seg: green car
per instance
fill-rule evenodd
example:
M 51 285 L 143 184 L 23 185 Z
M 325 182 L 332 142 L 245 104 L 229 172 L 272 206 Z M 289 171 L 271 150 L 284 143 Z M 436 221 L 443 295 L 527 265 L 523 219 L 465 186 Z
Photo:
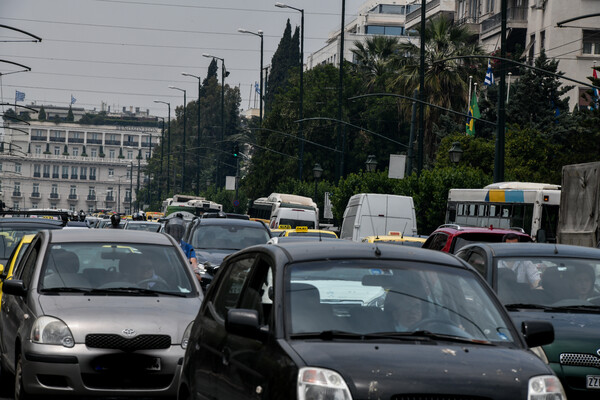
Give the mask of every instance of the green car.
M 600 249 L 577 246 L 529 243 L 478 243 L 463 247 L 455 254 L 476 268 L 493 288 L 517 325 L 526 320 L 541 320 L 550 322 L 554 325 L 555 339 L 553 343 L 532 350 L 552 368 L 561 381 L 569 399 L 600 399 Z

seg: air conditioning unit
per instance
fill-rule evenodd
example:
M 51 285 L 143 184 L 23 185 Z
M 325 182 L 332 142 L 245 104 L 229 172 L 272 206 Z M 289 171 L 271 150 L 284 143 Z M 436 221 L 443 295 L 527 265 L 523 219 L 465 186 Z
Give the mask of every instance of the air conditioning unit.
M 541 10 L 545 9 L 545 7 L 547 0 L 535 0 L 533 5 L 532 8 L 537 9 L 541 9 Z

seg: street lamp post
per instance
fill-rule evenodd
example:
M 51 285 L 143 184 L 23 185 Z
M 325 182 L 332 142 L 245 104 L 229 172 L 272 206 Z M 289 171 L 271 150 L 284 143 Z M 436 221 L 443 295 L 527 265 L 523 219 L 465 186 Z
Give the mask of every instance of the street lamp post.
M 162 187 L 163 171 L 164 141 L 164 128 L 165 124 L 164 117 L 160 117 L 158 118 L 162 118 L 161 135 L 161 140 L 160 142 L 161 146 L 160 165 L 160 179 L 157 180 L 158 188 L 158 197 L 161 202 L 162 200 Z
M 260 47 L 260 76 L 259 111 L 259 126 L 262 127 L 263 109 L 263 73 L 262 75 L 263 67 L 263 58 L 264 48 L 263 31 L 259 29 L 256 33 L 239 27 L 238 32 L 243 33 L 251 34 L 260 37 L 261 44 Z
M 171 141 L 170 118 L 170 103 L 168 102 L 158 100 L 154 100 L 155 103 L 159 103 L 166 104 L 168 107 L 168 131 L 167 160 L 167 196 L 169 195 L 170 191 L 170 163 L 171 149 L 170 145 Z M 162 151 L 162 141 L 161 143 L 161 153 Z M 162 152 L 161 154 L 161 161 L 162 159 Z M 163 129 L 164 127 L 164 122 L 163 124 Z M 162 197 L 161 200 L 162 202 Z
M 184 97 L 183 112 L 183 129 L 182 152 L 182 172 L 181 191 L 183 195 L 185 188 L 185 164 L 186 142 L 186 107 L 187 103 L 186 96 L 186 91 L 187 90 L 172 86 L 169 86 L 170 89 L 178 90 L 183 92 Z
M 222 65 L 221 72 L 222 83 L 221 84 L 221 133 L 218 146 L 220 148 L 222 144 L 224 136 L 225 125 L 224 118 L 224 81 L 226 74 L 224 63 L 224 58 L 217 57 L 210 54 L 204 53 L 203 56 L 209 58 L 220 60 Z M 220 179 L 219 174 L 219 163 L 217 160 L 216 167 L 216 187 L 219 187 L 219 183 Z
M 449 156 L 450 160 L 453 164 L 457 164 L 459 163 L 462 156 L 463 151 L 460 145 L 460 142 L 453 142 L 451 147 L 449 151 Z
M 184 72 L 183 71 L 182 75 L 192 77 L 198 79 L 198 89 L 197 112 L 197 146 L 200 146 L 201 138 L 201 131 L 200 122 L 201 112 L 200 107 L 201 85 L 201 77 Z M 196 196 L 199 196 L 200 180 L 200 157 L 197 157 L 196 174 Z
M 301 37 L 300 46 L 301 44 L 300 53 L 300 102 L 299 119 L 303 121 L 303 100 L 304 96 L 303 79 L 304 59 L 303 55 L 304 47 L 304 9 L 294 7 L 278 2 L 274 6 L 281 8 L 288 8 L 297 11 L 301 13 Z M 299 171 L 299 179 L 302 180 L 303 166 L 303 154 L 304 150 L 303 131 L 303 122 L 300 122 L 300 130 L 299 135 L 301 139 L 299 145 L 299 163 L 298 167 Z
M 318 181 L 321 177 L 323 172 L 323 170 L 319 163 L 315 163 L 314 167 L 313 168 L 313 175 L 315 183 L 314 194 L 314 199 L 316 203 L 317 195 L 317 189 Z

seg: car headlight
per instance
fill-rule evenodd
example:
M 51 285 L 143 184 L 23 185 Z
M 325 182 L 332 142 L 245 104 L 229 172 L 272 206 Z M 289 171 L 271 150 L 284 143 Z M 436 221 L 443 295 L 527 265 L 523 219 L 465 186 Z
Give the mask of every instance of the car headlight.
M 299 370 L 298 377 L 298 389 L 297 396 L 298 400 L 353 400 L 350 392 L 343 378 L 336 372 L 328 369 L 308 367 L 304 367 Z
M 534 347 L 530 348 L 531 351 L 546 364 L 550 364 L 549 363 L 548 359 L 542 347 L 540 346 L 536 346 L 538 347 Z
M 69 328 L 64 322 L 56 318 L 48 316 L 42 316 L 37 318 L 32 327 L 30 338 L 32 342 L 42 344 L 61 345 L 68 348 L 72 348 L 75 343 L 73 336 Z
M 559 380 L 556 376 L 550 375 L 532 377 L 529 381 L 528 392 L 528 400 L 544 400 L 548 399 L 557 400 L 566 400 L 566 396 Z
M 191 321 L 185 330 L 181 341 L 181 347 L 184 349 L 186 349 L 188 345 L 191 332 L 194 321 Z

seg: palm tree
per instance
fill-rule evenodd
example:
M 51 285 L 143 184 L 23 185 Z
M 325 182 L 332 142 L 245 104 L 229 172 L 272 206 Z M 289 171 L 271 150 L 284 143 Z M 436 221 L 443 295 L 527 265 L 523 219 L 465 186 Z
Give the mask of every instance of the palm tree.
M 474 37 L 465 26 L 456 26 L 447 18 L 440 16 L 428 21 L 425 32 L 425 101 L 432 104 L 458 111 L 466 111 L 468 102 L 468 75 L 481 76 L 481 81 L 484 74 L 476 74 L 477 70 L 484 70 L 481 61 L 471 62 L 459 59 L 455 60 L 440 61 L 455 56 L 482 54 L 482 50 Z M 400 59 L 397 63 L 400 67 L 397 77 L 391 82 L 396 93 L 411 96 L 420 87 L 420 47 L 413 43 L 401 43 L 398 50 Z M 433 124 L 443 112 L 429 107 L 425 107 L 425 129 L 424 148 L 425 154 L 431 161 L 434 157 L 438 142 L 432 131 Z M 411 104 L 404 101 L 403 106 L 405 114 L 409 115 Z
M 396 69 L 394 64 L 397 59 L 399 48 L 399 42 L 396 37 L 380 36 L 375 36 L 367 38 L 366 42 L 358 41 L 353 42 L 355 47 L 352 51 L 356 59 L 356 63 L 354 66 L 359 74 L 363 77 L 366 89 L 370 92 L 374 90 L 385 90 L 386 83 L 393 75 Z

